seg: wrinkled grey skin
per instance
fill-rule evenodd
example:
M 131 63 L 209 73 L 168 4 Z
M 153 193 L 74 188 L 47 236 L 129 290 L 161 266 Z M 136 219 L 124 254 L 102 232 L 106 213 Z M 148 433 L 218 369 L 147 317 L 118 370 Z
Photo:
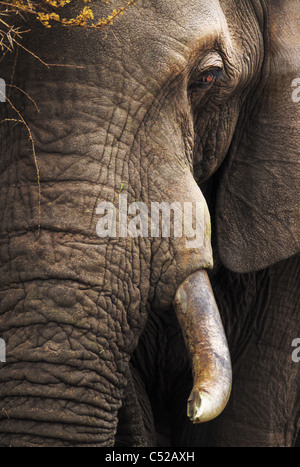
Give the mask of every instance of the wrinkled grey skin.
M 299 105 L 292 101 L 292 80 L 300 76 L 299 2 L 278 0 L 239 2 L 232 0 L 183 0 L 179 2 L 139 0 L 113 27 L 113 34 L 92 30 L 65 30 L 34 25 L 23 44 L 48 63 L 74 66 L 46 66 L 23 50 L 1 62 L 1 74 L 9 83 L 14 69 L 12 81 L 38 104 L 39 112 L 25 94 L 12 88 L 10 96 L 31 130 L 35 145 L 41 184 L 41 218 L 39 222 L 37 172 L 26 127 L 9 120 L 1 124 L 1 192 L 0 335 L 7 343 L 7 364 L 0 364 L 0 442 L 2 446 L 107 446 L 118 445 L 245 446 L 290 446 L 299 444 L 299 388 L 300 366 L 291 360 L 291 341 L 299 335 L 299 236 L 298 211 Z M 210 264 L 210 249 L 186 250 L 183 239 L 99 239 L 96 234 L 96 207 L 103 199 L 114 203 L 120 191 L 128 194 L 128 201 L 169 202 L 201 199 L 200 186 L 205 196 L 212 219 L 214 266 L 210 276 L 227 334 L 233 365 L 233 388 L 230 402 L 220 418 L 198 427 L 186 419 L 186 402 L 192 382 L 182 338 L 171 306 L 176 289 L 188 275 Z M 217 79 L 209 89 L 197 85 L 205 68 L 224 67 L 224 76 Z M 17 117 L 7 104 L 0 104 L 1 119 Z M 104 16 L 102 2 L 98 3 L 95 16 Z

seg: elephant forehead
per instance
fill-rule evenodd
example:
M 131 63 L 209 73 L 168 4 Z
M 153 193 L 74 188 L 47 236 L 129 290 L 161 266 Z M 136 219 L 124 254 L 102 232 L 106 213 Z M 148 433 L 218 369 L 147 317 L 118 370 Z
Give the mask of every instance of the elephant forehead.
M 218 1 L 213 0 L 209 2 L 199 1 L 183 1 L 175 3 L 165 0 L 152 1 L 144 0 L 138 0 L 134 11 L 130 12 L 122 25 L 120 21 L 120 27 L 124 26 L 134 20 L 133 34 L 130 35 L 131 42 L 131 46 L 139 43 L 146 55 L 149 49 L 153 54 L 153 48 L 158 52 L 156 58 L 162 57 L 163 58 L 170 53 L 168 46 L 174 51 L 176 51 L 185 58 L 190 54 L 190 50 L 196 45 L 209 46 L 213 46 L 226 25 L 226 21 Z
M 39 81 L 68 82 L 92 83 L 98 88 L 121 90 L 126 93 L 128 89 L 124 89 L 124 78 L 126 78 L 126 86 L 141 86 L 152 93 L 170 80 L 174 79 L 190 66 L 206 51 L 226 48 L 226 56 L 231 46 L 227 23 L 223 9 L 218 0 L 202 1 L 181 0 L 173 3 L 168 0 L 137 0 L 135 4 L 129 7 L 122 16 L 115 20 L 112 26 L 104 30 L 93 28 L 82 30 L 75 28 L 53 28 L 47 29 L 33 22 L 30 26 L 33 32 L 28 47 L 47 63 L 67 64 L 69 68 L 54 67 L 49 70 L 39 70 Z M 113 0 L 106 4 L 103 0 L 97 0 L 90 5 L 96 20 L 105 17 L 120 6 L 120 0 Z M 40 63 L 32 63 L 29 71 L 34 81 Z M 132 95 L 132 89 L 127 92 Z
M 137 67 L 152 74 L 153 72 L 163 78 L 166 73 L 173 74 L 182 71 L 188 64 L 192 54 L 202 49 L 212 49 L 227 28 L 226 20 L 218 0 L 212 0 L 208 2 L 199 0 L 191 1 L 170 2 L 169 0 L 139 0 L 121 17 L 115 22 L 111 30 L 114 34 L 109 34 L 103 40 L 101 32 L 97 34 L 99 56 L 104 60 L 106 55 L 124 60 L 126 56 L 126 67 L 131 68 Z M 102 17 L 103 13 L 110 11 L 101 3 L 96 5 L 95 17 Z M 114 1 L 109 4 L 110 10 L 119 3 Z
M 133 29 L 139 32 L 143 32 L 147 35 L 149 32 L 147 25 L 156 30 L 160 29 L 166 32 L 172 32 L 173 36 L 175 29 L 180 34 L 184 33 L 183 40 L 189 41 L 191 36 L 201 28 L 204 33 L 212 29 L 219 29 L 223 18 L 222 11 L 219 0 L 212 0 L 208 1 L 204 0 L 182 0 L 178 1 L 162 0 L 137 0 L 133 8 L 129 8 L 122 18 L 114 23 L 114 27 L 118 27 L 122 22 L 125 26 L 125 30 L 129 25 L 133 26 L 132 20 L 136 21 Z M 99 0 L 92 5 L 95 17 L 105 16 L 113 9 L 117 10 L 120 6 L 120 0 L 111 0 L 105 8 L 103 0 Z M 139 31 L 139 22 L 142 26 Z M 144 46 L 148 45 L 144 42 Z
M 194 1 L 171 2 L 166 0 L 161 0 L 150 2 L 147 0 L 138 0 L 137 5 L 141 22 L 141 28 L 137 25 L 138 32 L 149 34 L 150 30 L 155 31 L 174 39 L 186 46 L 200 37 L 204 40 L 211 37 L 215 38 L 221 31 L 224 18 L 222 10 L 218 0 L 212 0 L 209 2 L 200 0 Z

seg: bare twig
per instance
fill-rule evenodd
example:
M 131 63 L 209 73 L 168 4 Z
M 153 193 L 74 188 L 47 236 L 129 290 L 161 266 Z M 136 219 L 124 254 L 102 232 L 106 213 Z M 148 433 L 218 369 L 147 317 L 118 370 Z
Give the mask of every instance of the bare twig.
M 29 135 L 29 140 L 31 141 L 32 151 L 37 176 L 38 192 L 38 235 L 40 234 L 41 224 L 41 194 L 40 175 L 40 171 L 36 153 L 35 148 L 34 139 L 33 139 L 31 131 L 28 125 L 21 114 L 16 107 L 15 107 L 10 99 L 6 97 L 6 99 L 10 106 L 17 114 L 20 120 L 16 119 L 8 118 L 4 119 L 1 123 L 9 121 L 13 121 L 18 123 L 22 123 L 26 128 Z
M 30 96 L 30 95 L 20 88 L 18 86 L 10 84 L 9 86 L 8 84 L 8 87 L 16 89 L 25 95 L 33 104 L 38 112 L 40 112 L 40 111 L 35 101 Z

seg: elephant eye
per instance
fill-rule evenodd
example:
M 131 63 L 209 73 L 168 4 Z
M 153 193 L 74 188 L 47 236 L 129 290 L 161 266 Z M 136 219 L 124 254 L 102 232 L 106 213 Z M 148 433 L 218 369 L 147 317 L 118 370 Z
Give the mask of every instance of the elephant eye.
M 219 68 L 212 68 L 203 72 L 200 76 L 196 81 L 194 81 L 190 87 L 193 91 L 196 88 L 202 88 L 206 89 L 211 88 L 217 79 L 221 77 L 223 73 L 223 69 Z

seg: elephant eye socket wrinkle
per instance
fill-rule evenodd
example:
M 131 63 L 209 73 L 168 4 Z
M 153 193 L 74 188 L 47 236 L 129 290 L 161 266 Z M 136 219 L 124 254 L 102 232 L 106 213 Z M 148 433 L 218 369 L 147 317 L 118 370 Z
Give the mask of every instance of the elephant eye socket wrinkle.
M 207 70 L 202 73 L 199 78 L 190 85 L 190 90 L 196 90 L 197 88 L 208 89 L 212 87 L 216 80 L 222 77 L 223 73 L 223 69 L 215 67 Z

